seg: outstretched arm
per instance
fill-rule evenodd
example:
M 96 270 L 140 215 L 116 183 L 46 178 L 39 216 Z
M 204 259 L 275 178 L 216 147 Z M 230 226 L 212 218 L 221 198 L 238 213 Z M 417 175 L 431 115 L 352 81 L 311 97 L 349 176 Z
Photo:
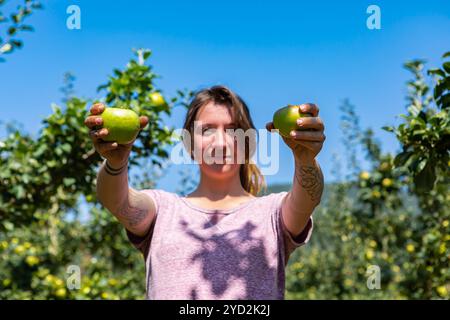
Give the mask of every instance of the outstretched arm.
M 320 202 L 324 186 L 324 180 L 322 172 L 318 163 L 315 158 L 321 150 L 325 140 L 324 129 L 324 125 L 318 114 L 320 109 L 314 104 L 303 104 L 299 106 L 299 113 L 311 115 L 308 117 L 302 117 L 297 120 L 297 129 L 291 132 L 290 137 L 283 137 L 284 142 L 291 148 L 295 161 L 295 169 L 292 188 L 284 199 L 282 206 L 282 218 L 286 227 L 294 237 L 299 235 L 305 228 L 315 208 Z M 269 130 L 274 129 L 273 123 L 268 123 L 265 127 Z
M 106 107 L 101 103 L 97 103 L 90 108 L 90 114 L 85 120 L 85 125 L 90 129 L 89 133 L 97 152 L 106 159 L 99 172 L 97 178 L 97 196 L 100 201 L 128 230 L 137 235 L 142 236 L 146 234 L 155 216 L 156 209 L 152 199 L 142 192 L 136 191 L 128 186 L 128 160 L 133 143 L 123 144 L 119 144 L 116 142 L 108 142 L 103 140 L 109 133 L 107 128 L 103 128 L 103 123 L 102 114 Z M 148 117 L 140 116 L 140 125 L 141 129 L 147 125 L 148 121 Z

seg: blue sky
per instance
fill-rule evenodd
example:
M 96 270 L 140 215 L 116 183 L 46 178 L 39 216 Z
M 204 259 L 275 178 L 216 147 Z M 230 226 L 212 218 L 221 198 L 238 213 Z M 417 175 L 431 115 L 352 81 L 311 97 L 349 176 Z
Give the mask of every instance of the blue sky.
M 439 0 L 417 1 L 148 1 L 55 1 L 43 1 L 45 9 L 34 14 L 29 21 L 35 28 L 35 32 L 23 34 L 24 48 L 8 57 L 8 62 L 0 65 L 0 120 L 5 121 L 18 120 L 28 132 L 37 133 L 40 127 L 40 120 L 51 112 L 50 104 L 61 100 L 60 88 L 64 71 L 72 71 L 77 76 L 76 91 L 78 95 L 91 98 L 100 97 L 96 92 L 96 87 L 105 81 L 113 68 L 123 67 L 131 56 L 131 48 L 143 47 L 153 49 L 151 61 L 155 72 L 163 76 L 157 83 L 163 92 L 170 96 L 179 88 L 197 89 L 208 85 L 221 84 L 229 86 L 244 98 L 248 104 L 256 126 L 262 129 L 276 109 L 289 103 L 313 102 L 319 104 L 326 127 L 327 140 L 319 160 L 329 181 L 333 153 L 343 154 L 339 130 L 339 103 L 347 97 L 355 104 L 363 127 L 372 126 L 386 151 L 395 151 L 398 147 L 392 136 L 378 129 L 385 125 L 398 123 L 397 115 L 404 111 L 406 88 L 404 84 L 410 76 L 401 66 L 405 61 L 415 58 L 423 58 L 429 61 L 429 67 L 439 65 L 441 55 L 450 49 L 450 1 Z M 277 175 L 266 177 L 269 183 L 292 182 L 293 162 L 289 150 L 283 146 L 281 152 L 282 165 Z M 67 30 L 66 25 L 66 8 L 74 3 L 81 8 L 81 30 Z M 366 9 L 371 3 L 381 7 L 381 30 L 369 30 L 366 26 Z M 175 167 L 158 182 L 158 187 L 171 191 L 175 191 L 178 178 Z M 184 115 L 180 108 L 166 123 L 177 128 L 181 126 Z

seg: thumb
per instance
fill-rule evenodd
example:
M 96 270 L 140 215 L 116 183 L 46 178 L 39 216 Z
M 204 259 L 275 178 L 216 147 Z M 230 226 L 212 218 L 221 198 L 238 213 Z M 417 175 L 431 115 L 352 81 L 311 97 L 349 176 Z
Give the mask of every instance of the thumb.
M 148 122 L 149 121 L 147 116 L 142 116 L 139 118 L 140 122 L 140 128 L 143 129 L 147 126 Z

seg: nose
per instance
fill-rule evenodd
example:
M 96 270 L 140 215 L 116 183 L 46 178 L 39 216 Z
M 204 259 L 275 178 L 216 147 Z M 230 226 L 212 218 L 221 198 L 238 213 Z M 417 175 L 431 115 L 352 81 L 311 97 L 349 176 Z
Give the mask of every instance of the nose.
M 227 151 L 227 145 L 228 141 L 227 140 L 227 136 L 223 130 L 217 130 L 215 136 L 214 134 L 214 139 L 212 145 L 211 145 L 214 158 L 217 154 L 217 156 L 225 156 Z

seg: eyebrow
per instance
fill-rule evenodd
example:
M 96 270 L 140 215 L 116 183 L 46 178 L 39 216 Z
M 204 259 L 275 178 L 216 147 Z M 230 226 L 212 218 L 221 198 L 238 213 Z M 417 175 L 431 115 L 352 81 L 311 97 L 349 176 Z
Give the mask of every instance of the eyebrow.
M 215 124 L 203 122 L 200 124 L 203 126 L 216 126 Z M 238 125 L 234 122 L 229 123 L 225 124 L 225 126 L 233 126 Z

